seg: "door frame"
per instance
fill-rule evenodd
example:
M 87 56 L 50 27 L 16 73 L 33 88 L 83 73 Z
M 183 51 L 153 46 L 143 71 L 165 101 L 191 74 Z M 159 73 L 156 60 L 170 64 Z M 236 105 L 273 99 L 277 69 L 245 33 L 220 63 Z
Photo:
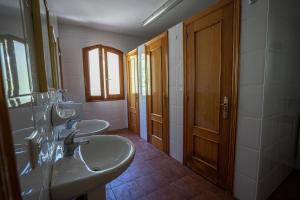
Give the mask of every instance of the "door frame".
M 232 193 L 233 189 L 234 174 L 235 152 L 236 139 L 237 125 L 237 111 L 238 107 L 239 71 L 239 64 L 240 42 L 240 0 L 220 0 L 219 2 L 196 15 L 184 21 L 183 34 L 184 56 L 184 139 L 183 146 L 184 144 L 183 155 L 183 162 L 186 166 L 187 162 L 187 146 L 188 134 L 187 136 L 188 128 L 187 117 L 188 113 L 187 108 L 187 64 L 186 53 L 187 31 L 187 26 L 191 23 L 225 6 L 230 3 L 234 3 L 233 28 L 233 63 L 232 78 L 233 76 L 232 85 L 231 108 L 230 115 L 232 116 L 230 124 L 229 154 L 228 167 L 228 175 L 226 179 L 226 184 L 230 187 L 229 189 Z
M 147 119 L 147 141 L 151 143 L 151 136 L 149 132 L 150 128 L 151 118 L 149 110 L 151 105 L 150 105 L 149 84 L 149 77 L 152 73 L 149 74 L 150 71 L 147 60 L 148 53 L 146 45 L 147 46 L 156 41 L 162 39 L 160 38 L 166 37 L 166 52 L 165 56 L 166 66 L 166 72 L 165 76 L 166 86 L 165 96 L 163 97 L 166 101 L 166 107 L 167 111 L 163 117 L 163 124 L 165 125 L 166 133 L 166 141 L 164 141 L 164 143 L 165 147 L 164 152 L 169 155 L 169 148 L 170 150 L 169 143 L 169 58 L 168 37 L 168 33 L 167 31 L 158 35 L 144 44 L 146 57 L 145 58 L 146 79 L 146 109 L 147 115 L 146 113 Z
M 17 170 L 15 153 L 13 143 L 12 134 L 10 126 L 10 121 L 8 113 L 8 109 L 6 101 L 3 83 L 1 62 L 0 64 L 0 114 L 1 112 L 0 119 L 0 176 L 0 199 L 15 200 L 21 200 L 20 185 Z
M 137 121 L 138 133 L 140 136 L 140 120 L 139 97 L 139 92 L 140 94 L 139 87 L 139 73 L 138 60 L 139 62 L 138 55 L 138 50 L 137 48 L 130 51 L 131 52 L 126 53 L 126 83 L 127 95 L 127 99 L 128 123 L 128 129 L 130 126 L 129 127 L 130 108 L 128 103 L 129 101 L 129 95 L 130 87 L 129 83 L 130 79 L 129 74 L 130 70 L 129 72 L 128 58 L 133 55 L 136 55 L 137 63 L 137 88 L 138 92 L 137 95 L 138 99 L 137 106 L 137 118 L 136 116 Z

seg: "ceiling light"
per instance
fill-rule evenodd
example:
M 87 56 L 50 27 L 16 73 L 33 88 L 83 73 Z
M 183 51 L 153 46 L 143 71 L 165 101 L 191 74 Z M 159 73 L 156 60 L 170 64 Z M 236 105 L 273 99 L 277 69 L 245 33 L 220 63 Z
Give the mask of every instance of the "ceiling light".
M 151 14 L 148 18 L 143 21 L 143 26 L 146 26 L 152 22 L 160 17 L 168 11 L 177 5 L 184 0 L 169 0 L 165 3 L 159 8 Z

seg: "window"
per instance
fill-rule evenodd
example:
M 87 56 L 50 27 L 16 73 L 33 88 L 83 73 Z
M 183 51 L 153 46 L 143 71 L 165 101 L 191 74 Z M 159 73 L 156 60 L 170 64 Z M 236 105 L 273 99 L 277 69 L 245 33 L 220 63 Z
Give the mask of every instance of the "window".
M 89 102 L 105 100 L 117 100 L 124 99 L 123 68 L 123 52 L 117 49 L 110 47 L 99 45 L 83 48 L 83 65 L 84 71 L 85 89 L 86 101 Z
M 0 35 L 0 65 L 2 69 L 2 75 L 4 88 L 6 93 L 7 103 L 9 107 L 17 106 L 31 102 L 31 97 L 33 81 L 32 80 L 32 74 L 27 53 L 28 51 L 28 44 L 25 40 L 16 37 L 12 35 Z

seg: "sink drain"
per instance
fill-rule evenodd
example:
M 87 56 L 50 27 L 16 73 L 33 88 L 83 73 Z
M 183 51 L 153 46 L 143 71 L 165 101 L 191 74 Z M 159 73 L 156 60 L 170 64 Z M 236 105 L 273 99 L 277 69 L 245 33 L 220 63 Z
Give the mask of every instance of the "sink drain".
M 95 172 L 102 170 L 98 167 L 94 167 L 93 169 L 92 167 L 92 171 L 97 171 Z

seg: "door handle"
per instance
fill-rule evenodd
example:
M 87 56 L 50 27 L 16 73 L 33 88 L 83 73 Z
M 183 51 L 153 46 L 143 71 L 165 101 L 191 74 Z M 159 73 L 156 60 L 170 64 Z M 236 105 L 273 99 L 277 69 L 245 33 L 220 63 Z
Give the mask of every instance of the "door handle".
M 220 104 L 221 107 L 222 105 L 222 113 L 223 119 L 227 119 L 228 118 L 229 110 L 229 98 L 228 96 L 224 96 L 223 99 L 223 103 Z

